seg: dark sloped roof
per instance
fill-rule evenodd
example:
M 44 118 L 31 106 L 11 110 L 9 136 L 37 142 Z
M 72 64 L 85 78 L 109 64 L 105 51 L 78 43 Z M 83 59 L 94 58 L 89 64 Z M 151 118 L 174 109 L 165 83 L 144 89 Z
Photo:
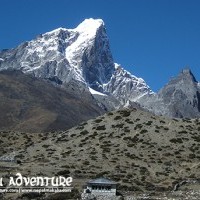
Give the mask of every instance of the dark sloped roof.
M 117 183 L 106 178 L 96 178 L 98 179 L 91 180 L 87 183 L 90 184 L 108 184 L 113 185 L 117 184 Z

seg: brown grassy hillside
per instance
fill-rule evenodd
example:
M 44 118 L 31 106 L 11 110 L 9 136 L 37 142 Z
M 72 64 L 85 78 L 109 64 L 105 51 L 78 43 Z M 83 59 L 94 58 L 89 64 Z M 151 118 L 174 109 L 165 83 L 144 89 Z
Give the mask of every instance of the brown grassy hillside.
M 22 171 L 24 175 L 45 175 L 49 176 L 56 175 L 70 175 L 75 179 L 74 186 L 80 189 L 83 184 L 89 179 L 101 176 L 107 177 L 118 182 L 120 191 L 139 191 L 143 192 L 150 191 L 168 191 L 172 190 L 175 184 L 183 180 L 192 179 L 198 179 L 200 175 L 200 119 L 192 120 L 184 119 L 180 120 L 174 119 L 169 119 L 162 117 L 158 117 L 146 112 L 135 109 L 130 110 L 122 110 L 111 112 L 82 124 L 67 131 L 54 132 L 43 134 L 9 133 L 1 133 L 1 144 L 5 153 L 16 151 L 16 159 L 21 161 L 21 165 L 18 165 L 18 171 Z
M 76 87 L 78 86 L 73 86 L 73 93 L 69 85 L 64 88 L 58 87 L 60 86 L 55 87 L 48 81 L 33 77 L 30 75 L 26 75 L 19 71 L 4 71 L 0 73 L 0 113 L 1 111 L 0 120 L 0 130 L 12 130 L 34 132 L 38 132 L 56 130 L 61 130 L 70 128 L 78 124 L 83 121 L 93 118 L 101 114 L 102 110 L 93 102 L 90 94 L 88 93 L 85 98 L 80 98 L 81 95 Z M 76 93 L 76 89 L 79 94 L 78 96 Z M 86 91 L 83 93 L 87 93 Z

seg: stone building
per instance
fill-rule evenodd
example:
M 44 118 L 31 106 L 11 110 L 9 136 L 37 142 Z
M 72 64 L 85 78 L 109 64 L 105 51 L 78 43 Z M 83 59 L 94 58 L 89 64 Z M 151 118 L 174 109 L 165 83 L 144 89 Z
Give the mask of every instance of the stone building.
M 108 179 L 104 178 L 98 178 L 93 180 L 92 180 L 88 182 L 87 181 L 87 185 L 85 189 L 84 188 L 84 193 L 89 195 L 96 196 L 116 196 L 116 185 L 117 183 Z

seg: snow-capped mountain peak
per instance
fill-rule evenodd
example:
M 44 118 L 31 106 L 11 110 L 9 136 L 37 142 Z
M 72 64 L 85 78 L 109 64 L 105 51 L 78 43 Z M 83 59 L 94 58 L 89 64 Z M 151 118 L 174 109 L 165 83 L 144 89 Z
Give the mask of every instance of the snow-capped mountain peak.
M 5 69 L 9 68 L 20 69 L 27 73 L 31 73 L 37 77 L 46 78 L 56 76 L 63 82 L 67 82 L 72 79 L 77 80 L 89 85 L 93 88 L 98 90 L 102 83 L 108 82 L 112 74 L 114 67 L 112 56 L 109 45 L 109 41 L 106 32 L 103 21 L 99 19 L 91 19 L 93 18 L 85 20 L 78 26 L 74 29 L 59 28 L 49 32 L 40 35 L 35 39 L 18 46 L 17 48 L 4 52 L 0 52 L 2 59 L 0 63 L 0 68 Z M 6 56 L 6 61 L 2 62 L 2 61 Z
M 120 100 L 122 105 L 128 101 L 134 101 L 142 96 L 152 92 L 143 79 L 134 76 L 119 65 L 114 63 L 105 26 L 103 20 L 90 18 L 85 20 L 74 29 L 58 28 L 52 31 L 40 35 L 31 41 L 23 43 L 16 48 L 6 51 L 0 52 L 0 70 L 11 68 L 15 69 L 19 69 L 26 73 L 30 73 L 37 77 L 44 78 L 51 78 L 55 77 L 63 83 L 67 83 L 71 80 L 80 82 L 85 87 L 89 87 L 91 93 L 98 92 L 110 95 L 119 100 Z
M 200 117 L 200 84 L 189 69 L 183 70 L 176 78 L 171 80 L 163 89 L 156 94 L 149 87 L 144 80 L 133 75 L 118 64 L 114 63 L 105 26 L 103 20 L 90 18 L 85 20 L 74 29 L 58 28 L 52 31 L 42 34 L 30 41 L 24 43 L 13 49 L 0 51 L 0 70 L 10 69 L 17 69 L 21 70 L 25 73 L 30 73 L 36 77 L 44 78 L 62 84 L 66 87 L 69 85 L 72 87 L 71 92 L 76 88 L 81 88 L 82 93 L 75 92 L 76 95 L 86 94 L 87 98 L 96 99 L 101 108 L 106 109 L 112 109 L 116 108 L 134 106 L 134 102 L 155 113 L 165 115 L 172 117 Z
M 73 30 L 80 32 L 79 33 L 89 34 L 87 35 L 93 35 L 95 34 L 97 29 L 101 26 L 104 26 L 104 23 L 102 19 L 98 19 L 88 18 L 90 19 L 86 19 Z
M 66 48 L 65 55 L 70 64 L 77 68 L 80 68 L 82 58 L 82 54 L 86 48 L 88 48 L 92 46 L 96 37 L 97 32 L 100 27 L 103 26 L 104 26 L 104 22 L 102 20 L 98 19 L 94 19 L 90 18 L 91 19 L 86 19 L 79 25 L 74 29 L 70 29 L 70 31 L 72 31 L 76 33 L 77 34 L 76 41 L 77 42 L 74 42 Z M 81 53 L 81 55 L 78 60 L 77 58 L 77 53 L 78 51 L 80 55 Z

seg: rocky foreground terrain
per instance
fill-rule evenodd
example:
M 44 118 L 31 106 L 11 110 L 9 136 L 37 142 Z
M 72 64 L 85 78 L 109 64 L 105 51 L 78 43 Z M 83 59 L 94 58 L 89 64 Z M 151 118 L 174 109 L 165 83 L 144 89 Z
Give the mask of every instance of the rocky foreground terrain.
M 191 193 L 186 194 L 187 190 L 191 191 L 199 191 L 200 187 L 198 182 L 200 175 L 200 119 L 170 119 L 163 117 L 156 116 L 150 113 L 135 108 L 113 111 L 94 119 L 81 124 L 69 130 L 57 132 L 39 133 L 27 133 L 8 131 L 1 132 L 1 139 L 0 156 L 6 156 L 10 157 L 14 154 L 16 162 L 9 166 L 5 167 L 1 161 L 1 176 L 5 177 L 8 173 L 15 174 L 20 171 L 24 176 L 52 176 L 56 175 L 71 176 L 74 178 L 73 187 L 77 190 L 76 195 L 82 192 L 82 186 L 90 179 L 103 176 L 112 179 L 118 183 L 118 191 L 125 196 L 133 196 L 137 194 L 141 197 L 136 199 L 145 199 L 145 196 L 152 195 L 162 194 L 162 199 L 169 199 L 175 194 L 170 192 L 176 190 L 177 199 L 192 199 Z M 11 194 L 6 194 L 6 199 L 17 199 Z M 32 199 L 55 199 L 52 197 L 35 197 Z M 56 199 L 71 199 L 66 195 Z M 188 181 L 193 183 L 184 184 Z M 183 188 L 184 193 L 180 193 Z M 164 198 L 164 194 L 169 196 Z M 188 198 L 185 197 L 189 194 Z

